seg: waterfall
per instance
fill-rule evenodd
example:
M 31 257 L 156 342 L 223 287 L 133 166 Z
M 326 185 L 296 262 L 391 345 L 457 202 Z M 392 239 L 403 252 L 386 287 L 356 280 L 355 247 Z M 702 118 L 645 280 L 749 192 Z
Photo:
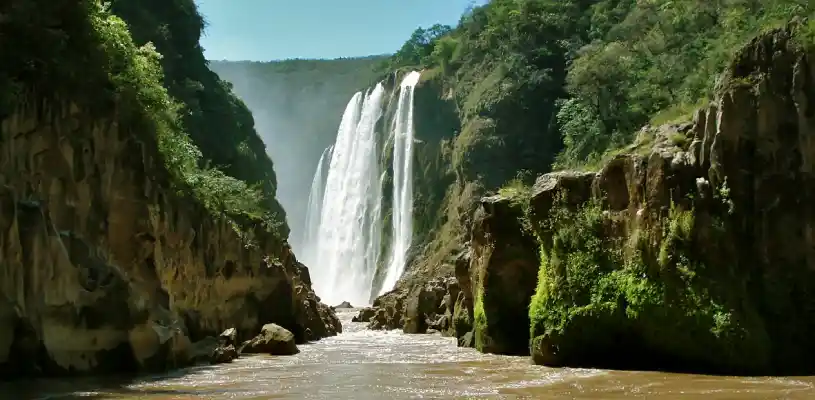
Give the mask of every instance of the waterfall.
M 380 293 L 391 290 L 405 270 L 408 252 L 412 241 L 413 198 L 412 177 L 414 135 L 413 120 L 413 92 L 420 76 L 420 72 L 411 72 L 402 81 L 398 88 L 387 97 L 382 82 L 365 93 L 357 92 L 348 103 L 342 117 L 334 145 L 323 152 L 315 172 L 310 193 L 303 244 L 305 252 L 300 256 L 311 270 L 311 277 L 315 290 L 324 301 L 333 305 L 345 300 L 354 305 L 369 304 L 371 296 L 376 293 L 373 284 L 381 256 L 383 229 L 383 189 L 388 173 L 381 168 L 380 148 L 388 143 L 384 139 L 393 140 L 392 235 L 389 245 L 390 253 L 380 272 L 384 275 Z M 377 123 L 385 114 L 386 101 L 388 110 L 395 100 L 395 109 L 390 133 L 377 132 Z
M 379 255 L 381 228 L 381 194 L 379 158 L 375 127 L 383 112 L 382 108 L 385 91 L 382 84 L 378 84 L 364 96 L 361 92 L 356 93 L 348 104 L 343 115 L 330 161 L 324 191 L 316 240 L 316 260 L 310 265 L 315 290 L 327 302 L 331 304 L 348 301 L 354 304 L 367 304 Z
M 395 120 L 393 124 L 394 151 L 393 156 L 393 174 L 392 227 L 393 231 L 392 236 L 391 253 L 380 295 L 392 289 L 404 271 L 407 261 L 407 254 L 412 241 L 413 229 L 413 205 L 412 176 L 414 133 L 413 122 L 413 96 L 415 87 L 420 77 L 420 73 L 415 71 L 408 74 L 401 82 Z
M 307 212 L 305 222 L 305 227 L 301 243 L 304 250 L 301 258 L 306 265 L 313 265 L 316 260 L 315 253 L 317 249 L 315 247 L 320 225 L 320 214 L 322 207 L 327 168 L 326 163 L 330 161 L 334 146 L 332 145 L 325 149 L 321 155 L 313 178 L 309 195 Z

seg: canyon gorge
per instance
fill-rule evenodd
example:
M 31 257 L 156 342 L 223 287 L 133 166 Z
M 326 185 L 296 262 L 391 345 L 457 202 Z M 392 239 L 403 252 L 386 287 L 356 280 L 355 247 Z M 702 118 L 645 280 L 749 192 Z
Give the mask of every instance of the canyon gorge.
M 395 54 L 333 60 L 206 61 L 199 43 L 204 22 L 191 1 L 38 1 L 0 6 L 0 127 L 0 378 L 19 399 L 97 392 L 104 398 L 187 394 L 205 398 L 331 398 L 432 397 L 559 398 L 705 395 L 744 398 L 807 398 L 815 392 L 812 376 L 815 326 L 815 208 L 812 149 L 815 132 L 815 8 L 793 0 L 764 2 L 493 0 L 467 10 L 457 25 L 419 29 Z M 118 373 L 154 374 L 154 379 L 98 384 L 83 379 Z M 59 378 L 50 394 L 19 385 L 29 378 Z

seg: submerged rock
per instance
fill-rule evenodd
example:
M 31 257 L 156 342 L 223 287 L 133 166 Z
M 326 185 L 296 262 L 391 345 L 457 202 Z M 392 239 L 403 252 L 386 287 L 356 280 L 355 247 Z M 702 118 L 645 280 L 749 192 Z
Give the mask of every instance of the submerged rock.
M 338 305 L 337 305 L 332 308 L 339 309 L 349 309 L 354 308 L 349 302 L 345 301 L 344 301 Z
M 189 351 L 189 361 L 193 364 L 214 364 L 227 363 L 239 357 L 238 352 L 232 344 L 224 345 L 220 338 L 212 337 L 207 337 L 191 345 Z
M 243 343 L 238 352 L 247 354 L 258 353 L 262 353 L 274 355 L 291 355 L 298 354 L 299 350 L 296 345 L 294 335 L 286 329 L 276 324 L 265 324 L 258 336 Z
M 352 322 L 370 322 L 373 317 L 374 317 L 376 313 L 376 309 L 369 307 L 361 308 L 355 317 L 352 318 Z

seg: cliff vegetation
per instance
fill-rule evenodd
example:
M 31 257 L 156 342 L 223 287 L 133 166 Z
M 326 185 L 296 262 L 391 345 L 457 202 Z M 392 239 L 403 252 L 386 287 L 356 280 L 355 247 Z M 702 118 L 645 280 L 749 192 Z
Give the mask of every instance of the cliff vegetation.
M 258 332 L 265 322 L 274 322 L 290 330 L 297 341 L 315 340 L 337 332 L 340 323 L 312 292 L 307 269 L 294 258 L 286 242 L 287 230 L 275 198 L 272 166 L 251 126 L 251 114 L 207 68 L 196 41 L 203 25 L 192 1 L 154 2 L 127 9 L 137 2 L 118 1 L 109 6 L 95 0 L 74 1 L 11 1 L 0 6 L 0 37 L 0 77 L 0 154 L 0 376 L 130 372 L 186 365 L 195 361 L 195 343 L 232 327 L 234 339 L 244 340 Z M 212 112 L 225 132 L 201 131 L 196 124 L 214 123 Z M 183 81 L 199 88 L 195 95 L 185 96 L 174 82 Z M 261 176 L 235 166 L 243 162 L 264 166 Z M 132 35 L 130 31 L 163 32 L 164 42 L 159 37 Z M 239 143 L 248 143 L 239 157 L 230 151 Z M 220 148 L 207 147 L 207 140 L 222 140 Z M 230 158 L 231 165 L 210 166 Z M 170 49 L 171 37 L 181 40 Z
M 482 351 L 509 354 L 531 354 L 536 362 L 545 364 L 754 373 L 808 370 L 811 301 L 805 300 L 811 290 L 809 222 L 812 210 L 801 189 L 809 179 L 809 132 L 813 94 L 811 57 L 814 4 L 798 0 L 644 1 L 622 0 L 578 1 L 496 0 L 468 11 L 455 28 L 417 32 L 387 67 L 423 69 L 421 87 L 417 89 L 416 128 L 423 141 L 416 161 L 416 226 L 422 227 L 414 259 L 397 290 L 378 299 L 369 315 L 373 327 L 402 327 L 411 333 L 437 328 Z M 455 275 L 456 283 L 439 286 L 438 279 Z

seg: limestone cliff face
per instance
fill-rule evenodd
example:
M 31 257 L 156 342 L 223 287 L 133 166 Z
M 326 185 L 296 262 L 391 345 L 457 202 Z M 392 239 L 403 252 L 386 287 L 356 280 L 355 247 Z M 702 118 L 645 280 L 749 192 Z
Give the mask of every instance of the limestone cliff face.
M 341 329 L 335 316 L 312 292 L 307 269 L 294 258 L 287 245 L 256 228 L 251 238 L 240 237 L 229 224 L 214 219 L 194 199 L 181 198 L 171 189 L 152 134 L 118 124 L 116 116 L 97 118 L 68 100 L 52 102 L 32 97 L 3 119 L 0 140 L 0 375 L 134 371 L 186 364 L 189 343 L 233 326 L 244 339 L 256 334 L 264 323 L 274 322 L 292 331 L 299 341 L 312 340 L 334 334 Z
M 549 365 L 656 368 L 742 373 L 802 372 L 812 370 L 815 273 L 815 216 L 813 138 L 815 131 L 815 70 L 812 53 L 801 50 L 793 25 L 758 37 L 738 53 L 721 80 L 716 100 L 696 113 L 692 122 L 643 129 L 632 150 L 609 161 L 597 172 L 561 172 L 542 175 L 531 190 L 528 203 L 519 204 L 508 197 L 484 198 L 472 228 L 470 272 L 462 277 L 472 285 L 473 310 L 463 309 L 472 316 L 476 347 L 486 351 L 504 352 L 529 339 L 534 362 Z M 530 309 L 526 320 L 518 313 Z

